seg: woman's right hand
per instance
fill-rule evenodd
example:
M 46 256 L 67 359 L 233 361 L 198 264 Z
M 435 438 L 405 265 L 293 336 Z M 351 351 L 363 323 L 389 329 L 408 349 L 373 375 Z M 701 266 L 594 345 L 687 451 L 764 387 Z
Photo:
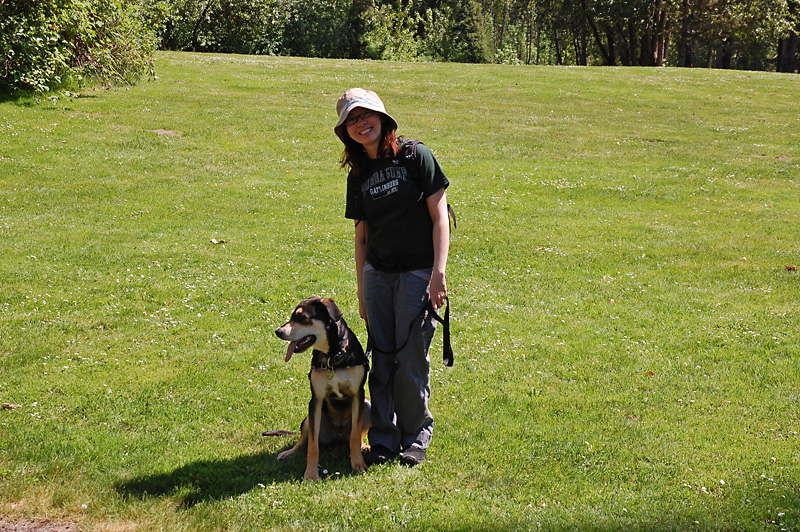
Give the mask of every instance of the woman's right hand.
M 368 322 L 367 318 L 366 307 L 364 301 L 363 296 L 359 290 L 358 296 L 359 310 L 360 317 L 364 320 L 368 327 Z
M 355 256 L 357 284 L 357 294 L 359 306 L 359 312 L 362 319 L 367 323 L 367 318 L 366 307 L 364 301 L 362 285 L 363 285 L 363 270 L 366 260 L 368 245 L 368 223 L 364 220 L 359 220 L 355 222 Z

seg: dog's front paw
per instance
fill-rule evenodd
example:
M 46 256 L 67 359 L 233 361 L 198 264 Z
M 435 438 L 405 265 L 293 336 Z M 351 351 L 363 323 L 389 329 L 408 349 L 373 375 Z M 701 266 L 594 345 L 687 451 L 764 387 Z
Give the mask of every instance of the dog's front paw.
M 366 471 L 368 467 L 363 457 L 364 456 L 359 455 L 359 457 L 351 460 L 351 465 L 353 470 L 357 473 L 361 473 Z
M 277 460 L 282 461 L 284 461 L 290 459 L 294 454 L 294 449 L 289 449 L 278 454 L 277 456 Z
M 310 469 L 311 468 L 305 470 L 304 477 L 305 479 L 311 481 L 315 481 L 319 480 L 319 473 L 318 468 Z

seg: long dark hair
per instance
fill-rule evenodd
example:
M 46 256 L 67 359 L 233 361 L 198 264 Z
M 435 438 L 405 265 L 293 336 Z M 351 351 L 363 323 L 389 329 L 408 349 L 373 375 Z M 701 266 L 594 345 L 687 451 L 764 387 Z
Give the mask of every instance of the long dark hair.
M 369 159 L 363 146 L 350 137 L 348 133 L 344 142 L 345 148 L 340 160 L 342 168 L 350 168 L 355 175 L 360 176 L 366 168 Z M 400 151 L 400 139 L 396 134 L 396 128 L 389 129 L 392 125 L 381 113 L 381 140 L 379 146 L 379 158 L 386 158 L 394 157 Z

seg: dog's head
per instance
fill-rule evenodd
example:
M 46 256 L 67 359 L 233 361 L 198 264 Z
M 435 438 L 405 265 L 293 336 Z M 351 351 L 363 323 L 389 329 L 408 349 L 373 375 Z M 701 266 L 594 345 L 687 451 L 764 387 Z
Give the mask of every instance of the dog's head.
M 300 353 L 312 347 L 323 352 L 328 352 L 330 348 L 328 333 L 342 318 L 342 313 L 333 300 L 328 298 L 311 297 L 301 302 L 293 311 L 289 321 L 276 330 L 276 335 L 281 339 L 290 342 L 285 360 L 288 362 L 294 353 Z

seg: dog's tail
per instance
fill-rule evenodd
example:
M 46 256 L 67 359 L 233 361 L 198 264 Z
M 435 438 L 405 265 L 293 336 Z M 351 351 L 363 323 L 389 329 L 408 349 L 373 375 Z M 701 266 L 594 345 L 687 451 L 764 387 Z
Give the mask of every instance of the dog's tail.
M 262 433 L 262 436 L 293 436 L 297 434 L 298 433 L 294 431 L 280 430 L 272 430 L 270 431 L 266 431 Z

